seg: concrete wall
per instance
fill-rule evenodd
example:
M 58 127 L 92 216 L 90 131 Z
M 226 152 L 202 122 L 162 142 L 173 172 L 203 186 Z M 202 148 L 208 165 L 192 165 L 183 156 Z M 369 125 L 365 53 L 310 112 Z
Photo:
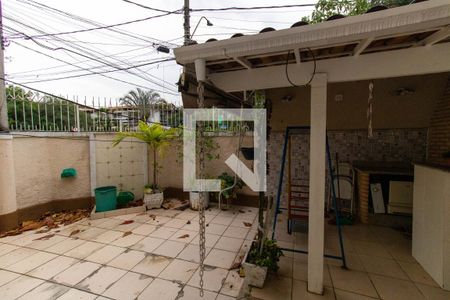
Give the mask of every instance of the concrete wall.
M 163 166 L 158 175 L 158 184 L 163 187 L 169 187 L 183 189 L 182 151 L 182 140 L 179 141 L 174 141 L 165 153 L 164 157 L 158 159 L 158 164 Z M 219 136 L 213 138 L 219 147 L 217 151 L 219 154 L 219 159 L 206 160 L 205 165 L 205 174 L 210 178 L 215 178 L 224 172 L 233 175 L 233 171 L 223 162 L 233 153 L 235 153 L 238 146 L 238 136 Z M 252 147 L 253 143 L 253 136 L 245 136 L 242 145 L 244 147 Z M 152 153 L 149 149 L 149 181 L 152 182 L 152 170 L 151 168 L 153 160 Z M 244 187 L 241 193 L 249 195 L 256 195 L 256 193 L 252 192 L 248 187 Z M 240 159 L 245 162 L 245 160 L 240 153 Z M 247 166 L 251 167 L 251 162 L 247 161 Z
M 56 200 L 80 198 L 90 197 L 90 179 L 89 156 L 89 148 L 88 137 L 77 137 L 70 140 L 58 138 L 26 137 L 22 137 L 14 136 L 13 143 L 14 163 L 16 183 L 16 195 L 18 209 L 20 209 Z M 60 175 L 63 168 L 75 168 L 78 175 L 74 178 L 69 178 L 61 179 Z
M 373 129 L 408 128 L 427 128 L 430 124 L 430 120 L 438 98 L 442 95 L 448 77 L 448 73 L 423 76 L 416 76 L 388 79 L 374 80 Z M 328 84 L 327 117 L 327 128 L 331 130 L 358 129 L 368 128 L 366 114 L 369 89 L 368 90 L 369 81 L 359 81 L 334 84 Z M 310 95 L 309 88 L 281 88 L 266 91 L 266 95 L 272 104 L 272 115 L 270 121 L 271 128 L 275 131 L 282 131 L 286 126 L 303 125 L 310 125 Z M 399 88 L 405 88 L 414 90 L 413 94 L 401 96 L 396 95 Z M 342 101 L 336 101 L 336 95 L 342 95 Z M 292 100 L 288 102 L 282 99 L 290 96 Z

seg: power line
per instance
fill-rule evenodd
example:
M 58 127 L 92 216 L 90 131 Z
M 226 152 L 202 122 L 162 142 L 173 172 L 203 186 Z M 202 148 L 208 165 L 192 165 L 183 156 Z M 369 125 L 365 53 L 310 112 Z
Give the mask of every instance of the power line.
M 314 7 L 317 5 L 315 4 L 295 4 L 293 5 L 289 5 L 269 6 L 249 7 L 233 7 L 213 8 L 208 8 L 190 9 L 191 12 L 212 11 L 218 11 L 239 10 L 250 10 L 271 9 L 289 8 L 298 7 Z
M 50 33 L 38 35 L 31 36 L 30 38 L 38 38 L 50 36 L 58 36 L 62 35 L 73 34 L 98 30 L 107 29 L 120 26 L 141 22 L 165 16 L 176 13 L 178 11 L 171 11 L 173 12 L 168 12 L 158 15 L 148 17 L 140 19 L 131 20 L 131 21 L 124 22 L 108 25 L 98 26 L 90 28 L 84 29 L 75 30 L 56 33 Z
M 37 50 L 20 44 L 16 42 L 15 43 L 31 51 L 38 53 L 47 57 L 67 64 L 78 68 L 82 70 L 88 71 L 92 73 L 96 73 L 86 68 L 81 67 L 75 64 L 55 57 Z M 99 75 L 106 78 L 138 87 L 140 87 L 146 89 L 151 89 L 158 92 L 165 93 L 167 93 L 166 92 L 148 87 L 120 79 L 103 74 L 97 74 Z M 174 94 L 168 93 L 169 94 L 178 96 L 178 94 Z
M 138 6 L 142 8 L 159 12 L 170 13 L 174 13 L 169 11 L 160 9 L 147 6 L 133 1 L 127 0 L 121 0 L 130 4 L 132 4 Z M 180 12 L 178 13 L 181 13 L 181 9 L 179 10 Z
M 69 52 L 86 58 L 106 65 L 120 70 L 121 68 L 107 61 L 106 62 L 97 57 L 92 57 L 92 53 L 88 53 L 89 55 L 64 47 L 59 46 L 55 48 L 50 47 L 46 45 L 40 43 L 30 36 L 22 32 L 18 31 L 17 32 L 27 37 L 27 39 L 32 41 L 41 47 L 54 51 L 61 50 Z M 128 70 L 122 70 L 140 78 L 148 81 L 156 85 L 161 87 L 166 88 L 166 87 L 154 81 L 144 77 L 141 75 L 132 72 Z M 5 16 L 6 19 L 13 21 L 27 27 L 34 28 L 30 26 L 21 22 Z M 172 89 L 172 93 L 176 93 L 176 91 Z M 150 76 L 155 77 L 155 76 L 149 74 L 145 74 Z M 157 76 L 156 79 L 161 80 Z M 78 50 L 85 50 L 85 48 Z M 37 30 L 41 32 L 43 31 Z M 119 61 L 121 60 L 115 59 Z

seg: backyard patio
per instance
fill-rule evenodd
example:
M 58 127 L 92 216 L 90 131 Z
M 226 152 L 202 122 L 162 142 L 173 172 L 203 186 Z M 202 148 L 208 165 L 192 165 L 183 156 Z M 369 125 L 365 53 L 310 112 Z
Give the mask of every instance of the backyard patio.
M 0 238 L 0 287 L 2 300 L 17 299 L 192 299 L 199 299 L 199 286 L 198 265 L 199 259 L 198 212 L 174 210 L 154 209 L 144 213 L 118 216 L 94 220 L 86 219 L 61 228 L 44 233 L 28 231 L 20 235 Z M 243 255 L 256 233 L 255 219 L 258 209 L 251 207 L 235 206 L 223 212 L 213 206 L 205 211 L 208 224 L 206 231 L 206 243 L 207 251 L 204 281 L 205 295 L 203 299 L 233 299 L 237 297 L 242 287 L 243 279 L 239 276 L 237 267 Z

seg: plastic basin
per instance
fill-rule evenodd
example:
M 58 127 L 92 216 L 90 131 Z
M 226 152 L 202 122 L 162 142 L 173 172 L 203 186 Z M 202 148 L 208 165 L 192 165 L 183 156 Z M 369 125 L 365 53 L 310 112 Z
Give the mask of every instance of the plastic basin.
M 100 187 L 95 189 L 96 213 L 97 212 L 101 212 L 108 211 L 116 209 L 117 205 L 117 188 L 114 186 L 106 186 L 104 187 Z

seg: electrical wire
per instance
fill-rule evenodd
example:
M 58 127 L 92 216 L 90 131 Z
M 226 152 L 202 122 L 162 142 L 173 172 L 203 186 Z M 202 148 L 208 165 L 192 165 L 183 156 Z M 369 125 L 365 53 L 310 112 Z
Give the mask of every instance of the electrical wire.
M 212 11 L 210 12 L 217 11 L 240 10 L 250 10 L 271 9 L 287 8 L 298 7 L 314 7 L 317 5 L 315 4 L 295 4 L 293 5 L 289 5 L 269 6 L 249 7 L 233 7 L 213 8 L 206 8 L 190 9 L 190 11 L 195 12 Z
M 84 29 L 54 33 L 50 33 L 38 35 L 30 36 L 27 38 L 39 38 L 52 36 L 56 36 L 72 34 L 87 32 L 111 28 L 119 26 L 127 25 L 139 22 L 145 21 L 156 18 L 166 16 L 170 14 L 175 13 L 175 10 L 174 12 L 166 13 L 154 16 L 152 16 L 140 19 L 133 20 L 125 22 L 108 25 L 100 26 Z M 12 40 L 16 37 L 11 37 Z
M 124 2 L 135 5 L 142 8 L 159 12 L 170 13 L 174 13 L 169 11 L 160 9 L 147 6 L 133 1 L 127 0 L 121 0 Z M 182 10 L 180 8 L 179 12 L 180 14 Z
M 32 48 L 22 45 L 21 46 L 29 50 L 40 54 L 52 59 L 59 61 L 86 71 L 92 72 L 94 72 L 90 70 L 77 65 L 66 61 L 55 57 Z M 110 79 L 127 84 L 132 85 L 136 87 L 140 87 L 146 89 L 151 89 L 158 92 L 162 93 L 166 93 L 163 91 L 138 84 L 134 83 L 124 80 L 116 78 L 103 74 L 97 74 L 99 75 L 106 78 Z M 179 96 L 178 94 L 174 94 L 174 95 Z M 8 80 L 11 82 L 13 81 Z M 167 93 L 170 94 L 172 93 Z
M 291 50 L 288 51 L 285 65 L 285 71 L 286 77 L 289 83 L 294 87 L 305 87 L 309 85 L 311 83 L 315 76 L 316 72 L 316 60 L 315 56 L 313 52 L 310 48 L 306 48 L 310 53 L 313 59 L 314 67 L 313 72 L 310 78 L 305 84 L 301 85 L 297 85 L 291 81 L 288 71 L 289 58 L 291 51 Z

